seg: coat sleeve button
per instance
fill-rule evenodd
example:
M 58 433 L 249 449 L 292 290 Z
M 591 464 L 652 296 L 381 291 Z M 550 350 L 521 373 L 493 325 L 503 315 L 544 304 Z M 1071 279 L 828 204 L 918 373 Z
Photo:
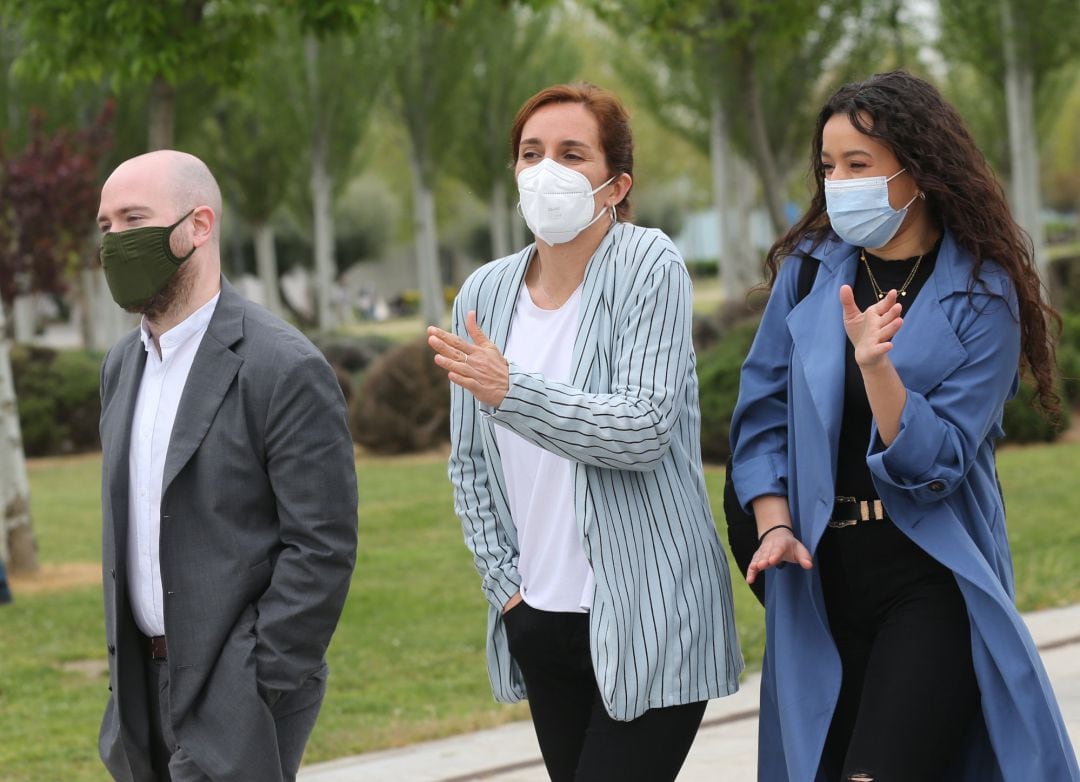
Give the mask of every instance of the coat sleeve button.
M 928 488 L 932 491 L 936 492 L 940 492 L 945 489 L 945 485 L 941 480 L 935 480 L 929 483 Z

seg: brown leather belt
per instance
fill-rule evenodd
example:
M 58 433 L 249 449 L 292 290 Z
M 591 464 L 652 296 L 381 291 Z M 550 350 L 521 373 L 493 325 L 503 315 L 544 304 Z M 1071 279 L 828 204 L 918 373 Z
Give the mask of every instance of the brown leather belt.
M 145 647 L 151 660 L 163 660 L 167 659 L 167 654 L 166 637 L 162 635 L 163 636 L 145 637 L 146 646 Z
M 888 520 L 888 516 L 880 499 L 862 500 L 853 497 L 837 496 L 835 499 L 831 518 L 827 525 L 831 528 L 842 528 L 856 525 L 860 522 Z

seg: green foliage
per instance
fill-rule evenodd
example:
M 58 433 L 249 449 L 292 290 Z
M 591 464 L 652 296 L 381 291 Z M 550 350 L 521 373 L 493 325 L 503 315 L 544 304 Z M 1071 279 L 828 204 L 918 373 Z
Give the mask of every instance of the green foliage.
M 158 0 L 151 2 L 137 0 L 5 0 L 13 18 L 20 22 L 26 46 L 16 68 L 69 85 L 108 79 L 117 88 L 132 84 L 148 84 L 158 77 L 173 85 L 182 79 L 201 77 L 214 84 L 228 84 L 243 79 L 247 62 L 263 41 L 270 19 L 270 6 L 241 0 Z
M 101 355 L 80 351 L 59 351 L 36 347 L 16 346 L 10 354 L 24 447 L 27 457 L 87 451 L 99 447 L 98 421 L 100 414 L 99 379 Z
M 301 129 L 302 137 L 309 140 L 300 157 L 309 170 L 313 144 L 324 143 L 327 170 L 332 179 L 334 197 L 339 196 L 359 163 L 363 161 L 361 144 L 369 128 L 375 108 L 385 97 L 385 68 L 395 55 L 385 44 L 380 25 L 386 23 L 381 17 L 375 17 L 353 36 L 332 35 L 313 41 L 310 37 L 296 43 L 287 53 L 294 69 L 303 61 L 306 65 L 306 78 L 289 80 L 275 79 L 272 70 L 269 74 L 271 91 L 275 83 L 287 93 L 287 105 L 278 109 L 293 112 L 293 122 Z M 276 106 L 272 101 L 266 107 Z
M 1048 420 L 1038 410 L 1034 388 L 1031 382 L 1025 379 L 1021 383 L 1017 395 L 1005 405 L 1003 423 L 1005 434 L 1004 443 L 1025 443 L 1052 442 L 1068 427 L 1070 416 L 1068 409 L 1062 410 L 1062 420 L 1056 423 Z
M 844 82 L 868 74 L 881 59 L 882 36 L 880 20 L 865 11 L 863 0 L 795 0 L 783 3 L 748 0 L 701 0 L 676 4 L 661 0 L 593 0 L 604 19 L 641 46 L 639 55 L 618 59 L 618 70 L 656 119 L 706 153 L 710 151 L 709 128 L 712 101 L 719 100 L 727 119 L 732 140 L 741 157 L 753 159 L 754 110 L 762 112 L 766 137 L 782 173 L 801 163 L 820 99 Z M 761 89 L 756 99 L 748 72 L 750 68 Z M 846 48 L 846 56 L 837 64 L 833 56 L 837 48 Z M 751 104 L 760 99 L 758 110 Z
M 699 380 L 701 417 L 701 442 L 703 459 L 708 462 L 723 463 L 730 453 L 730 421 L 738 397 L 740 370 L 758 327 L 756 321 L 745 321 L 723 332 L 717 343 L 698 356 L 697 368 Z
M 450 408 L 448 383 L 445 372 L 434 364 L 425 338 L 397 346 L 377 359 L 366 374 L 359 396 L 354 402 L 351 417 L 353 439 L 373 452 L 385 454 L 409 453 L 426 450 L 449 441 Z
M 419 3 L 414 0 L 388 0 L 383 5 L 387 49 L 397 55 L 381 68 L 380 76 L 389 79 L 389 93 L 391 109 L 404 126 L 412 151 L 412 163 L 417 169 L 414 175 L 429 186 L 434 182 L 437 170 L 456 152 L 455 144 L 447 142 L 458 134 L 473 131 L 463 120 L 465 115 L 458 102 L 472 76 L 466 77 L 476 66 L 476 39 L 492 10 L 490 4 L 476 0 L 462 0 L 450 8 L 438 8 L 436 3 Z
M 577 73 L 581 58 L 565 30 L 555 24 L 551 10 L 533 11 L 508 4 L 496 7 L 488 11 L 473 22 L 475 64 L 472 77 L 466 80 L 457 107 L 461 127 L 470 130 L 458 136 L 452 162 L 455 172 L 480 198 L 487 199 L 491 194 L 496 180 L 501 177 L 513 191 L 513 176 L 509 165 L 515 157 L 509 146 L 510 129 L 517 110 L 522 103 L 542 88 L 569 80 Z
M 1008 4 L 1011 9 L 1013 40 L 1019 58 L 1032 64 L 1036 84 L 1042 83 L 1048 75 L 1075 58 L 1080 46 L 1080 5 L 1073 0 L 1044 0 L 1034 3 L 1023 0 L 951 0 L 938 4 L 942 28 L 942 51 L 950 60 L 970 63 L 995 84 L 1003 84 L 1005 67 L 1003 7 Z
M 1062 312 L 1063 324 L 1062 336 L 1057 348 L 1057 357 L 1063 397 L 1066 404 L 1075 410 L 1080 407 L 1080 311 Z

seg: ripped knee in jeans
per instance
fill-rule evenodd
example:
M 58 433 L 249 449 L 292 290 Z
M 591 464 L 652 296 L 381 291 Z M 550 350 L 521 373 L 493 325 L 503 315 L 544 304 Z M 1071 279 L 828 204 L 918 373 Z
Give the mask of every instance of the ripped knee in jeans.
M 868 773 L 862 772 L 854 772 L 846 778 L 846 782 L 874 782 L 874 777 Z

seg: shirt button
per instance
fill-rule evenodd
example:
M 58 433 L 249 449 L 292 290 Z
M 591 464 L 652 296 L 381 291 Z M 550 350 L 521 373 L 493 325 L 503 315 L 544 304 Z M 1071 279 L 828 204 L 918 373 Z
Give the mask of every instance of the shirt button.
M 941 480 L 936 480 L 929 483 L 928 487 L 931 491 L 936 492 L 940 492 L 945 489 L 945 485 Z

